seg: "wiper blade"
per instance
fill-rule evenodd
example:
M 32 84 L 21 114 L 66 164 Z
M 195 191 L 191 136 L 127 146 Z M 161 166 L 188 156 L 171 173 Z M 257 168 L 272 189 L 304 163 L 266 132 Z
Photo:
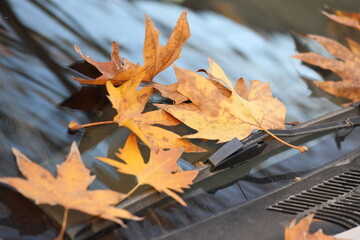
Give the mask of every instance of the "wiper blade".
M 220 148 L 212 155 L 208 158 L 208 162 L 212 165 L 210 171 L 215 171 L 230 167 L 234 167 L 235 166 L 246 162 L 250 159 L 261 154 L 268 144 L 264 139 L 269 138 L 269 134 L 263 131 L 260 131 L 241 141 L 235 138 L 224 145 Z M 269 130 L 270 132 L 279 137 L 295 137 L 304 135 L 308 135 L 318 133 L 322 133 L 338 129 L 349 128 L 360 126 L 360 119 L 359 115 L 354 117 L 350 117 L 344 120 L 308 126 L 303 127 L 299 128 L 294 128 L 286 130 Z

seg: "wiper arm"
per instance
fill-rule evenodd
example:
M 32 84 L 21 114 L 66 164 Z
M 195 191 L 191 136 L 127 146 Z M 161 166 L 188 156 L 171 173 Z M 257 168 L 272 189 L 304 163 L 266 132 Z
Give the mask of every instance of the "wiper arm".
M 268 143 L 264 140 L 269 137 L 269 134 L 263 131 L 258 132 L 241 141 L 235 138 L 224 145 L 220 148 L 212 155 L 208 158 L 208 162 L 212 165 L 211 167 L 211 171 L 215 171 L 223 169 L 228 167 L 232 167 L 243 163 L 256 156 L 262 153 L 266 147 Z M 279 137 L 295 137 L 304 135 L 308 135 L 318 133 L 322 133 L 338 129 L 347 128 L 351 128 L 355 127 L 360 126 L 360 116 L 350 117 L 344 120 L 327 123 L 319 124 L 298 128 L 294 128 L 286 130 L 270 130 L 270 132 Z

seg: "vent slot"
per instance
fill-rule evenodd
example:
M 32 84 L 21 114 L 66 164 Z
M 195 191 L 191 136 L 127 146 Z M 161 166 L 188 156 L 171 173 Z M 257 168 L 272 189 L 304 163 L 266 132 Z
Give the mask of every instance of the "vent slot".
M 360 225 L 360 171 L 353 169 L 334 177 L 315 186 L 310 189 L 291 196 L 290 197 L 275 204 L 267 208 L 269 210 L 281 212 L 289 214 L 298 215 L 301 217 L 311 214 L 315 214 L 316 219 L 322 220 L 334 223 L 349 229 Z

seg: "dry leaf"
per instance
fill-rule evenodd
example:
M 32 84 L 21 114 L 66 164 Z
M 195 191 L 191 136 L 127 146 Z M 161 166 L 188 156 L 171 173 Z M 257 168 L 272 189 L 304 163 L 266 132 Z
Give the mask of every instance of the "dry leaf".
M 152 149 L 163 148 L 167 148 L 171 149 L 176 148 L 184 148 L 186 152 L 202 152 L 206 150 L 193 144 L 187 140 L 172 132 L 153 125 L 158 124 L 168 126 L 178 125 L 181 122 L 162 110 L 152 111 L 153 112 L 142 113 L 146 103 L 149 98 L 153 93 L 153 89 L 148 87 L 140 89 L 138 92 L 136 89 L 140 83 L 140 78 L 137 80 L 131 80 L 122 86 L 118 87 L 113 86 L 110 82 L 106 84 L 109 95 L 109 98 L 114 108 L 118 114 L 112 119 L 120 125 L 118 126 L 124 126 L 128 128 L 133 132 L 147 145 Z
M 156 75 L 167 68 L 176 60 L 180 57 L 180 53 L 183 45 L 190 36 L 190 31 L 187 19 L 187 11 L 185 9 L 179 17 L 167 44 L 165 46 L 161 46 L 159 39 L 159 31 L 155 28 L 153 23 L 150 18 L 146 15 L 145 27 L 146 25 L 144 46 L 143 53 L 144 65 L 134 64 L 126 58 L 121 58 L 119 52 L 117 44 L 113 42 L 112 47 L 111 62 L 98 62 L 89 57 L 84 55 L 76 45 L 75 50 L 88 62 L 97 68 L 102 74 L 101 76 L 93 80 L 89 80 L 77 78 L 73 78 L 81 83 L 103 85 L 109 80 L 115 85 L 120 85 L 142 73 L 144 74 L 142 81 L 151 82 Z
M 130 192 L 132 192 L 138 187 L 145 184 L 149 184 L 159 192 L 163 192 L 185 206 L 187 205 L 182 198 L 177 195 L 174 191 L 182 193 L 183 192 L 182 188 L 188 188 L 198 173 L 196 170 L 193 170 L 178 172 L 178 167 L 176 163 L 183 152 L 183 149 L 173 149 L 166 151 L 160 149 L 157 151 L 151 150 L 149 162 L 145 163 L 137 144 L 136 136 L 131 133 L 123 149 L 119 149 L 119 153 L 116 154 L 124 163 L 107 158 L 101 157 L 96 158 L 117 168 L 119 172 L 136 176 L 137 180 L 137 186 Z
M 117 114 L 113 119 L 113 121 L 103 122 L 98 122 L 82 125 L 72 122 L 69 124 L 69 128 L 73 130 L 86 126 L 92 126 L 107 123 L 114 122 L 121 126 L 127 127 L 139 137 L 149 148 L 154 149 L 163 148 L 167 149 L 180 148 L 184 148 L 186 152 L 204 152 L 206 150 L 193 144 L 189 141 L 174 133 L 157 126 L 153 126 L 154 124 L 168 126 L 178 125 L 181 122 L 163 110 L 160 110 L 142 113 L 148 100 L 153 95 L 153 88 L 149 87 L 145 87 L 137 91 L 136 91 L 142 79 L 142 75 L 138 75 L 135 79 L 131 79 L 119 87 L 115 87 L 112 83 L 107 82 L 106 86 L 109 94 L 109 98 Z
M 125 58 L 120 57 L 118 46 L 115 41 L 114 43 L 113 41 L 112 46 L 111 60 L 108 62 L 99 62 L 83 54 L 78 46 L 75 46 L 75 49 L 82 58 L 92 65 L 97 68 L 102 75 L 93 80 L 89 80 L 80 78 L 73 78 L 83 84 L 89 84 L 104 85 L 107 80 L 111 80 L 115 84 L 120 85 L 130 79 L 134 77 L 140 73 L 144 71 L 143 67 L 138 64 L 134 64 Z
M 0 182 L 4 183 L 13 187 L 22 194 L 27 197 L 34 200 L 36 204 L 62 205 L 65 209 L 63 227 L 59 239 L 61 239 L 66 226 L 66 217 L 69 209 L 77 210 L 96 216 L 113 221 L 123 226 L 125 224 L 118 218 L 124 218 L 134 220 L 142 220 L 140 218 L 123 209 L 117 208 L 111 205 L 118 204 L 124 197 L 124 195 L 111 190 L 87 190 L 88 186 L 92 183 L 96 176 L 90 176 L 90 171 L 85 166 L 82 161 L 77 145 L 73 143 L 69 154 L 65 162 L 58 166 L 57 176 L 56 178 L 47 170 L 33 162 L 15 148 L 13 151 L 17 160 L 18 167 L 25 179 L 16 177 L 4 177 L 0 178 Z
M 143 56 L 144 62 L 144 67 L 146 70 L 146 74 L 145 79 L 150 80 L 154 78 L 158 73 L 164 70 L 172 64 L 176 60 L 180 57 L 180 53 L 183 45 L 190 36 L 190 32 L 189 25 L 187 21 L 187 10 L 184 10 L 178 19 L 175 27 L 170 37 L 168 42 L 165 46 L 161 46 L 159 39 L 159 31 L 154 27 L 153 23 L 150 18 L 146 16 L 146 33 L 144 44 Z
M 180 93 L 177 89 L 178 87 L 178 83 L 176 83 L 169 85 L 165 85 L 154 83 L 152 86 L 160 92 L 162 96 L 173 100 L 175 104 L 179 104 L 188 100 L 188 98 Z
M 332 14 L 322 11 L 322 13 L 332 20 L 337 22 L 354 28 L 358 30 L 360 30 L 360 14 L 358 13 L 352 12 L 348 12 L 337 10 L 333 10 L 334 14 Z
M 296 224 L 295 218 L 285 230 L 285 240 L 342 240 L 340 239 L 332 236 L 326 235 L 323 233 L 321 229 L 314 233 L 313 234 L 309 233 L 309 228 L 313 218 L 313 214 L 308 216 L 302 219 Z
M 178 87 L 179 85 L 180 84 L 176 83 L 169 85 L 163 85 L 155 83 L 155 84 L 151 85 L 160 92 L 163 97 L 165 97 L 169 98 L 173 100 L 175 104 L 179 104 L 189 100 L 188 97 L 185 96 L 178 91 Z M 218 79 L 209 72 L 203 69 L 201 69 L 196 72 L 204 72 L 209 76 L 208 80 L 212 82 L 222 93 L 224 95 L 228 97 L 230 97 L 231 93 L 231 91 L 220 82 L 222 81 Z M 209 59 L 211 63 L 212 61 L 213 60 Z
M 220 67 L 210 59 L 210 68 L 208 72 L 211 80 L 205 78 L 198 74 L 188 70 L 175 67 L 175 71 L 178 79 L 178 91 L 182 94 L 190 99 L 192 103 L 184 103 L 175 105 L 155 104 L 198 132 L 194 134 L 183 136 L 189 138 L 217 139 L 221 142 L 225 142 L 234 138 L 243 139 L 249 135 L 255 129 L 267 131 L 267 129 L 284 129 L 286 109 L 284 105 L 277 99 L 273 97 L 268 83 L 264 83 L 260 81 L 250 81 L 251 88 L 249 90 L 241 78 L 234 89 L 232 84 Z M 219 84 L 214 84 L 214 80 L 218 83 L 220 83 L 231 92 L 230 96 L 217 86 Z M 300 152 L 307 149 L 301 148 Z
M 326 81 L 322 82 L 318 81 L 314 82 L 315 85 L 332 94 L 338 97 L 343 97 L 349 99 L 353 102 L 360 101 L 360 44 L 357 43 L 349 39 L 347 40 L 350 47 L 350 49 L 331 39 L 315 35 L 306 35 L 319 43 L 331 54 L 338 59 L 327 58 L 314 52 L 302 53 L 292 56 L 307 63 L 315 65 L 332 71 L 338 75 L 343 81 Z

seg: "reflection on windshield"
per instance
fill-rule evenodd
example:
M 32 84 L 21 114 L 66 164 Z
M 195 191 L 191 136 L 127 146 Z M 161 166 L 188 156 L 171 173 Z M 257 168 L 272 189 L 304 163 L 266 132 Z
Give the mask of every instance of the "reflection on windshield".
M 1 74 L 0 87 L 0 127 L 0 150 L 2 158 L 0 165 L 0 176 L 19 176 L 11 148 L 16 147 L 32 159 L 54 173 L 57 164 L 63 161 L 72 141 L 81 141 L 84 159 L 87 166 L 100 175 L 93 188 L 111 188 L 121 190 L 117 183 L 122 176 L 112 169 L 103 165 L 95 160 L 93 156 L 106 156 L 124 142 L 128 130 L 120 129 L 115 131 L 110 127 L 89 129 L 84 133 L 68 134 L 67 126 L 70 121 L 85 122 L 96 121 L 100 119 L 111 119 L 114 113 L 109 106 L 97 111 L 83 111 L 59 107 L 59 104 L 80 88 L 79 84 L 72 80 L 70 70 L 65 67 L 80 59 L 73 49 L 73 45 L 77 45 L 95 59 L 106 61 L 109 56 L 111 42 L 116 41 L 120 46 L 121 54 L 134 62 L 141 61 L 144 32 L 144 14 L 149 14 L 163 35 L 162 40 L 166 39 L 177 17 L 185 7 L 168 3 L 153 1 L 104 1 L 90 0 L 85 2 L 67 0 L 62 2 L 29 0 L 5 1 L 0 2 L 1 17 L 0 22 L 0 70 Z M 189 12 L 189 21 L 191 28 L 191 37 L 182 50 L 182 58 L 175 63 L 183 68 L 195 70 L 207 67 L 207 57 L 214 59 L 234 81 L 241 77 L 270 82 L 274 94 L 287 104 L 289 121 L 303 121 L 338 108 L 324 99 L 309 98 L 310 92 L 298 76 L 299 63 L 289 57 L 296 53 L 293 41 L 289 34 L 257 31 L 209 11 Z M 255 194 L 247 193 L 246 184 L 241 188 L 231 186 L 227 192 L 221 191 L 203 198 L 209 200 L 209 206 L 195 200 L 191 204 L 203 208 L 197 212 L 199 219 L 204 219 L 212 214 L 216 214 L 231 206 L 236 206 Z M 156 81 L 160 83 L 172 83 L 176 80 L 171 69 L 159 75 Z M 182 221 L 182 215 L 193 210 L 184 208 L 174 219 L 184 225 L 189 224 L 187 220 Z M 1 224 L 0 238 L 4 232 L 12 234 L 19 227 L 14 225 L 9 231 L 7 224 Z M 57 211 L 46 208 L 47 213 L 57 220 Z M 5 210 L 4 220 L 12 211 L 10 207 L 1 206 Z M 38 210 L 29 208 L 29 214 L 36 215 Z M 43 222 L 34 220 L 40 227 Z M 53 228 L 57 224 L 43 228 Z M 159 231 L 149 227 L 154 233 Z
M 142 222 L 129 222 L 129 229 L 125 230 L 120 228 L 105 235 L 100 239 L 105 240 L 120 237 L 127 239 L 149 239 L 167 235 L 175 232 L 184 227 L 193 225 L 230 210 L 244 203 L 249 202 L 292 183 L 296 182 L 296 178 L 304 178 L 312 172 L 321 168 L 334 161 L 359 149 L 359 143 L 355 140 L 359 137 L 360 129 L 354 129 L 346 138 L 339 149 L 335 141 L 336 131 L 305 143 L 311 149 L 308 156 L 299 153 L 293 149 L 268 157 L 265 162 L 263 157 L 257 157 L 244 164 L 220 173 L 205 181 L 196 184 L 186 196 L 186 200 L 189 205 L 188 208 L 183 207 L 168 201 L 152 207 L 147 210 L 146 219 Z

